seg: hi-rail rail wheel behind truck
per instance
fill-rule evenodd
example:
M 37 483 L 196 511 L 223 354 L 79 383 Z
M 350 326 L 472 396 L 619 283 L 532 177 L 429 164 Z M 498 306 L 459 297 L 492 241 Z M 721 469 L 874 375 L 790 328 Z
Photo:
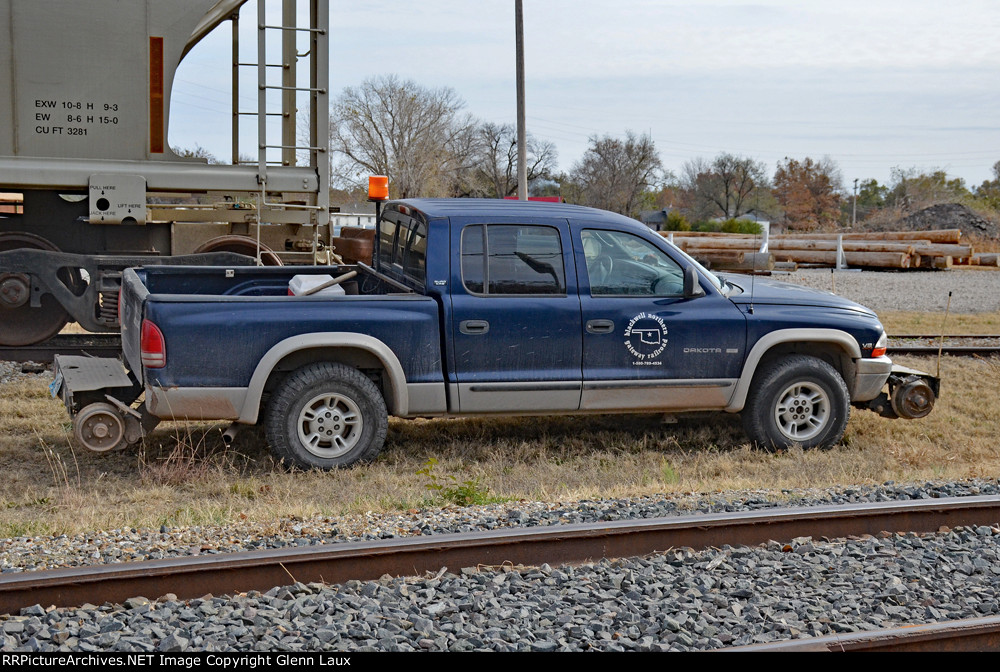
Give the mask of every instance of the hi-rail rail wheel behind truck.
M 127 267 L 156 264 L 234 265 L 327 262 L 330 243 L 328 133 L 329 2 L 325 0 L 0 0 L 0 209 L 0 345 L 15 346 L 44 342 L 71 320 L 92 332 L 113 332 L 119 329 L 117 303 L 122 271 Z M 232 26 L 233 165 L 209 165 L 205 160 L 179 157 L 167 144 L 172 85 L 179 63 L 206 35 L 228 20 Z M 240 12 L 245 4 L 256 31 L 256 50 L 240 49 Z M 244 131 L 256 125 L 256 160 L 239 160 L 241 122 Z M 240 73 L 257 77 L 252 91 L 245 83 L 241 104 Z M 308 118 L 308 138 L 296 130 Z

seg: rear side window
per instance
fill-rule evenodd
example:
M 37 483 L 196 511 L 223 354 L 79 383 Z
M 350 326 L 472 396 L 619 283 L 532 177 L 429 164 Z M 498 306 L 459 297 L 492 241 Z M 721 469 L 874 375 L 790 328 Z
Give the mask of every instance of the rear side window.
M 378 236 L 379 234 L 379 259 L 380 265 L 383 271 L 388 270 L 392 265 L 394 256 L 396 239 L 399 227 L 398 222 L 388 217 L 388 212 L 380 222 Z
M 561 241 L 559 231 L 549 226 L 490 224 L 468 226 L 462 232 L 462 274 L 464 287 L 471 293 L 491 295 L 566 295 L 566 288 Z
M 404 276 L 419 285 L 423 287 L 426 275 L 427 235 L 427 226 L 424 221 L 395 211 L 386 211 L 379 225 L 379 256 L 380 270 L 391 275 Z
M 426 274 L 426 249 L 427 233 L 425 223 L 416 221 L 410 230 L 408 239 L 403 251 L 403 261 L 404 273 L 408 276 L 422 281 Z

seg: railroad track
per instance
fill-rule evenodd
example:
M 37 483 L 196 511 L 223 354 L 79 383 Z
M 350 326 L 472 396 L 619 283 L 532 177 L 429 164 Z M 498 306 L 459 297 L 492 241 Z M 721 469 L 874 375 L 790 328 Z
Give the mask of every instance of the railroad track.
M 895 355 L 936 356 L 939 352 L 943 355 L 971 357 L 983 357 L 1000 356 L 1000 335 L 944 334 L 946 335 L 899 334 L 890 336 L 888 352 L 890 356 Z
M 113 357 L 121 352 L 120 334 L 59 334 L 51 339 L 33 346 L 0 346 L 0 361 L 50 363 L 56 354 Z M 889 354 L 925 356 L 936 356 L 940 350 L 942 354 L 952 356 L 977 356 L 981 357 L 1000 356 L 1000 335 L 945 335 L 941 347 L 937 343 L 941 336 L 904 334 L 890 337 Z
M 115 357 L 121 352 L 121 341 L 120 334 L 88 334 L 59 334 L 48 340 L 31 346 L 0 346 L 0 361 L 51 363 L 56 354 L 77 355 L 88 355 L 98 357 Z
M 889 345 L 888 356 L 899 355 L 926 356 L 937 356 L 939 352 L 943 355 L 958 357 L 989 357 L 1000 356 L 1000 346 L 954 346 L 948 345 L 940 346 L 931 346 L 905 345 L 895 346 Z
M 559 526 L 351 543 L 149 561 L 138 563 L 70 568 L 0 575 L 0 612 L 12 613 L 34 604 L 68 606 L 122 602 L 136 596 L 152 597 L 171 592 L 181 599 L 267 589 L 296 582 L 342 583 L 351 580 L 373 580 L 385 575 L 419 575 L 449 567 L 567 564 L 648 554 L 678 547 L 701 548 L 748 545 L 803 536 L 837 538 L 884 532 L 932 532 L 944 527 L 995 525 L 1000 519 L 1000 497 L 993 496 L 787 509 Z M 799 639 L 730 649 L 740 651 L 1000 651 L 1000 616 L 886 630 Z
M 978 339 L 987 340 L 1000 340 L 1000 334 L 988 334 L 984 335 L 976 334 L 948 334 L 940 335 L 912 334 L 897 334 L 889 336 L 890 339 L 903 340 L 935 340 L 939 339 L 952 340 Z
M 297 582 L 343 583 L 350 580 L 374 580 L 384 575 L 417 576 L 446 567 L 454 568 L 511 565 L 572 564 L 611 558 L 640 556 L 679 547 L 702 549 L 727 545 L 748 546 L 805 536 L 835 538 L 890 532 L 931 532 L 946 527 L 994 525 L 1000 520 L 1000 496 L 984 496 L 918 501 L 780 509 L 763 512 L 745 512 L 505 530 L 499 532 L 452 534 L 192 557 L 0 574 L 0 613 L 14 613 L 33 605 L 75 606 L 123 601 L 138 596 L 153 598 L 171 593 L 182 599 L 268 589 Z M 995 621 L 939 629 L 938 636 L 948 635 L 951 647 L 1000 650 L 997 634 L 1000 624 Z M 819 639 L 788 643 L 784 646 L 827 646 L 827 650 L 845 649 L 845 636 L 828 641 Z M 852 644 L 857 651 L 872 645 L 884 651 L 892 645 L 890 637 Z M 913 637 L 904 645 L 917 646 Z M 944 646 L 925 642 L 920 646 Z

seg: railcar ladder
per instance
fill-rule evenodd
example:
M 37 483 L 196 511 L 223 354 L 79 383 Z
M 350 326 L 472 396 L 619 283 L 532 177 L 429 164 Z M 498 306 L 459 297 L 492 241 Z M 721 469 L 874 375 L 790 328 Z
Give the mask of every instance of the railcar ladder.
M 329 244 L 321 251 L 319 241 L 319 227 L 329 224 L 329 202 L 330 168 L 328 152 L 329 134 L 329 0 L 302 0 L 309 5 L 310 26 L 297 27 L 298 0 L 281 0 L 281 22 L 276 25 L 267 23 L 267 8 L 276 1 L 257 0 L 257 49 L 255 62 L 241 62 L 240 55 L 239 20 L 238 11 L 231 18 L 233 32 L 232 139 L 232 163 L 247 163 L 241 159 L 239 137 L 242 117 L 251 116 L 257 119 L 257 164 L 259 189 L 254 219 L 258 245 L 258 264 L 261 264 L 260 243 L 260 227 L 268 224 L 268 215 L 277 210 L 308 209 L 313 232 L 311 251 L 302 253 L 311 256 L 311 263 L 329 263 Z M 296 166 L 301 159 L 318 175 L 318 189 L 311 203 L 282 202 L 279 195 L 267 191 L 268 166 Z M 241 111 L 239 85 L 241 68 L 255 68 L 257 76 L 257 109 L 252 111 Z M 301 92 L 309 92 L 308 124 L 309 130 L 308 145 L 297 144 L 297 95 Z M 268 34 L 280 34 L 281 46 L 281 63 L 267 63 Z M 268 120 L 272 117 L 281 117 L 281 138 L 279 144 L 271 144 L 268 139 Z M 300 58 L 308 58 L 309 84 L 303 87 L 298 83 L 297 64 Z M 281 91 L 280 112 L 268 106 L 268 92 Z M 303 54 L 298 53 L 298 37 L 302 32 L 308 35 L 309 50 Z M 280 150 L 280 160 L 268 160 L 269 150 Z M 280 84 L 275 81 L 274 70 L 281 73 Z

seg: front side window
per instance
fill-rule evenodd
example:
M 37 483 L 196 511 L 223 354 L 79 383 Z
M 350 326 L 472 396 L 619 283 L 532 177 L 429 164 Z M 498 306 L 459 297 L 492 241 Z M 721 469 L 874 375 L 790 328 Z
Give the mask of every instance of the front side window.
M 552 227 L 497 224 L 467 226 L 462 232 L 462 270 L 463 284 L 470 293 L 491 295 L 566 295 L 566 286 L 561 243 L 559 231 Z
M 667 255 L 649 242 L 638 236 L 620 231 L 585 230 L 580 233 L 592 296 L 633 296 L 670 297 L 683 295 L 683 269 Z

